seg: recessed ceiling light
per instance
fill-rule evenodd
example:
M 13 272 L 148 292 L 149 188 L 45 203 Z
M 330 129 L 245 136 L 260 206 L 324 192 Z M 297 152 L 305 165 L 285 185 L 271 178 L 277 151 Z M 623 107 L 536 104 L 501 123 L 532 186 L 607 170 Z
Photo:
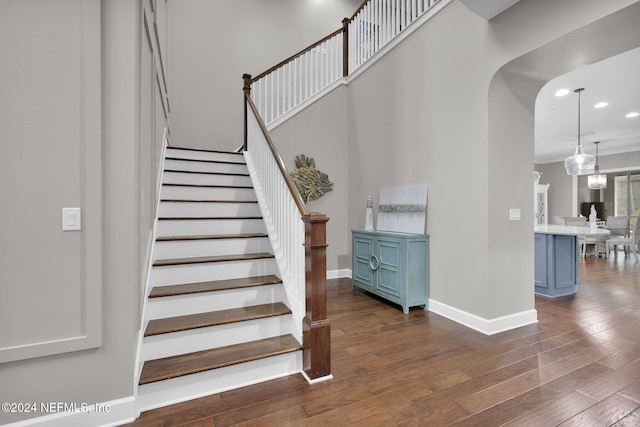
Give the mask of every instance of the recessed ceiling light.
M 558 97 L 566 96 L 570 91 L 567 89 L 561 89 L 555 92 L 555 96 Z
M 628 113 L 625 117 L 630 118 L 634 118 L 639 116 L 640 114 L 640 113 L 636 112 L 632 112 Z
M 603 108 L 609 105 L 607 102 L 599 102 L 593 106 L 595 107 L 593 108 Z

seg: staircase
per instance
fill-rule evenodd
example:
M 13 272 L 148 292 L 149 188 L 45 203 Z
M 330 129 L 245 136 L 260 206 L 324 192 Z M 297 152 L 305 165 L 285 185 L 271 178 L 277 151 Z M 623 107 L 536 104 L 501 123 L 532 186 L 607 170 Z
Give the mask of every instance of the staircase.
M 286 297 L 250 177 L 242 154 L 177 148 L 166 148 L 151 272 L 144 311 L 143 336 L 140 351 L 138 402 L 142 411 L 295 373 L 302 372 L 302 346 L 292 334 L 292 313 L 286 302 Z

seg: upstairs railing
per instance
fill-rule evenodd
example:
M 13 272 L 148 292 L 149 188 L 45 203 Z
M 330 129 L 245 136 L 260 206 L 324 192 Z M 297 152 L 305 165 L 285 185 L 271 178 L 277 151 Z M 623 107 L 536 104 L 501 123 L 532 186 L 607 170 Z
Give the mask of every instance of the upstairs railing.
M 343 20 L 341 28 L 322 39 L 249 80 L 249 85 L 252 90 L 252 98 L 261 116 L 268 128 L 280 119 L 297 108 L 304 105 L 311 99 L 331 89 L 345 77 L 351 75 L 410 25 L 443 0 L 366 0 L 351 17 Z
M 245 156 L 269 234 L 285 291 L 295 322 L 296 334 L 303 342 L 303 364 L 304 372 L 310 380 L 330 376 L 330 325 L 327 319 L 326 290 L 326 224 L 329 218 L 322 214 L 309 211 L 297 189 L 273 143 L 256 107 L 252 100 L 248 83 L 250 77 L 245 75 Z

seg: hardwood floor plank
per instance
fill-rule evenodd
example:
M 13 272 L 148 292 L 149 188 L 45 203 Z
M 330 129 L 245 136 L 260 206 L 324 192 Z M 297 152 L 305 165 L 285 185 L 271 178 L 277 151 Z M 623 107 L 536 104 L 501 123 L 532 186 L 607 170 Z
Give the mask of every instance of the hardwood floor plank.
M 635 427 L 640 426 L 640 409 L 638 409 L 633 412 L 615 423 L 610 426 L 612 427 Z
M 475 393 L 458 400 L 457 402 L 469 412 L 472 413 L 480 412 L 509 399 L 513 396 L 521 394 L 541 385 L 549 382 L 564 375 L 567 371 L 554 365 L 547 365 L 531 371 L 514 378 L 510 379 L 495 386 Z
M 614 371 L 613 371 L 582 387 L 578 388 L 578 391 L 594 399 L 601 401 L 628 386 L 640 378 L 640 358 Z
M 450 425 L 460 427 L 468 426 L 472 427 L 483 426 L 500 426 L 509 421 L 517 418 L 529 412 L 529 409 L 522 405 L 512 400 L 509 400 L 499 404 Z
M 628 398 L 637 401 L 635 402 L 640 402 L 640 380 L 636 380 L 628 386 L 618 392 L 621 395 Z
M 578 392 L 574 391 L 557 399 L 505 424 L 505 427 L 520 427 L 543 426 L 554 426 L 566 420 L 588 408 L 598 402 Z
M 424 408 L 419 419 L 419 425 L 430 426 L 444 426 L 465 419 L 473 414 L 469 412 L 456 401 L 454 401 L 432 408 Z
M 175 427 L 215 427 L 213 417 L 208 417 L 201 419 L 194 421 L 193 421 L 178 425 Z
M 615 394 L 595 404 L 564 422 L 558 425 L 564 427 L 597 426 L 608 426 L 624 418 L 640 407 L 640 403 L 631 400 L 619 395 Z
M 568 393 L 582 386 L 590 383 L 594 380 L 612 372 L 612 369 L 595 362 L 584 367 L 569 373 L 559 378 L 520 395 L 514 397 L 513 400 L 533 410 L 563 396 Z

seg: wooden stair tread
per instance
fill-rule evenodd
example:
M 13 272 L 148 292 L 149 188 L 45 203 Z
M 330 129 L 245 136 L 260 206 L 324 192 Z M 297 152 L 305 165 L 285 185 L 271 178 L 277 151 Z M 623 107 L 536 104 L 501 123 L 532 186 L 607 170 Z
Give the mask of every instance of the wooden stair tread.
M 249 233 L 251 234 L 223 235 L 196 235 L 174 236 L 164 236 L 156 238 L 156 241 L 175 241 L 198 240 L 213 240 L 236 239 L 263 238 L 269 237 L 268 235 L 263 233 Z
M 159 266 L 166 266 L 179 265 L 192 264 L 211 263 L 216 262 L 237 261 L 250 260 L 268 258 L 274 258 L 274 255 L 269 253 L 255 253 L 251 254 L 225 255 L 199 257 L 156 260 L 153 264 L 154 267 Z
M 265 276 L 260 276 L 245 278 L 223 280 L 192 283 L 177 285 L 170 285 L 154 287 L 150 293 L 148 298 L 155 298 L 189 294 L 233 289 L 282 283 L 281 279 L 274 275 L 269 275 Z
M 260 220 L 264 218 L 261 216 L 252 216 L 242 217 L 238 216 L 228 217 L 197 217 L 192 216 L 188 217 L 161 217 L 157 220 L 170 220 L 174 221 L 183 220 Z
M 276 337 L 218 348 L 200 351 L 187 354 L 152 360 L 145 362 L 140 377 L 139 384 L 141 385 L 224 367 L 296 351 L 301 350 L 302 346 L 291 334 Z
M 196 159 L 176 157 L 166 157 L 165 160 L 185 161 L 189 162 L 212 163 L 224 164 L 239 165 L 243 165 L 247 164 L 243 161 L 239 162 L 235 162 L 222 160 Z
M 195 174 L 219 175 L 238 176 L 250 176 L 249 173 L 240 173 L 226 172 L 204 171 L 196 171 L 176 169 L 164 169 L 164 172 L 180 173 Z
M 169 183 L 163 183 L 162 186 L 179 187 L 186 187 L 209 188 L 219 188 L 250 189 L 254 187 L 250 186 L 230 185 L 201 184 L 189 184 Z
M 200 203 L 237 203 L 241 204 L 252 203 L 258 203 L 258 200 L 222 200 L 192 199 L 161 199 L 160 202 L 181 203 L 187 202 Z
M 271 303 L 216 311 L 186 315 L 168 318 L 150 320 L 144 334 L 145 337 L 150 336 L 182 331 L 214 326 L 283 315 L 291 314 L 291 310 L 282 302 Z
M 243 155 L 243 153 L 241 152 L 231 151 L 213 150 L 196 148 L 180 147 L 168 146 L 167 148 L 175 150 L 193 151 L 200 152 L 213 153 L 224 154 Z

